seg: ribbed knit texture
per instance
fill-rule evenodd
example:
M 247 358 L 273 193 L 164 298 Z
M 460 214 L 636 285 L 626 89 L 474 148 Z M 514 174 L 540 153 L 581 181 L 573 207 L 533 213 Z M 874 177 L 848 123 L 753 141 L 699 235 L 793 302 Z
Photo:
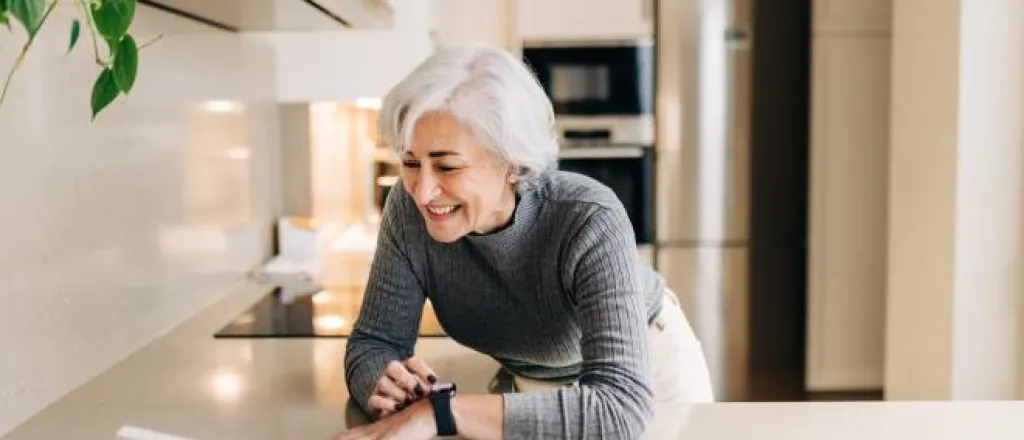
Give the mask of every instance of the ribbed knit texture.
M 410 196 L 397 184 L 386 202 L 376 253 L 360 315 L 346 349 L 345 370 L 350 393 L 363 410 L 387 362 L 411 357 L 425 299 L 430 299 L 442 327 L 455 341 L 492 357 L 513 373 L 538 380 L 576 381 L 579 385 L 538 392 L 504 394 L 504 439 L 624 439 L 640 437 L 653 415 L 652 367 L 647 324 L 659 312 L 664 287 L 661 279 L 648 265 L 637 262 L 634 234 L 626 212 L 612 191 L 591 178 L 554 170 L 520 191 L 512 223 L 502 230 L 484 235 L 472 234 L 449 244 L 434 241 L 428 234 L 423 219 Z

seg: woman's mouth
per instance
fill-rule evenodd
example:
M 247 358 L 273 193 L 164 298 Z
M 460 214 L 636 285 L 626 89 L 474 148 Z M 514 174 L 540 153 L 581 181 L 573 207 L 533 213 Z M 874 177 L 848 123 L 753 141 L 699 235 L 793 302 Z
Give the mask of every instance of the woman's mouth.
M 452 215 L 460 209 L 462 205 L 426 205 L 425 209 L 431 218 L 440 220 L 447 218 Z

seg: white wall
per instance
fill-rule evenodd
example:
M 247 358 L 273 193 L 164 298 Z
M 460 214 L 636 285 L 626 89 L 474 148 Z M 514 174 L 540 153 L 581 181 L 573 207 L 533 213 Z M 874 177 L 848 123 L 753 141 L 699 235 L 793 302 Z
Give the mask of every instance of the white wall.
M 961 57 L 959 101 L 960 120 L 957 201 L 957 260 L 955 305 L 953 395 L 957 399 L 1015 399 L 1020 379 L 1018 363 L 1024 339 L 1020 334 L 1022 296 L 1022 233 L 1024 226 L 1022 211 L 1022 163 L 1024 159 L 1021 130 L 1024 125 L 1024 3 L 1019 0 L 990 0 L 981 2 L 971 0 L 961 2 Z
M 885 388 L 887 400 L 955 399 L 1012 399 L 1018 396 L 1021 380 L 1022 268 L 1022 159 L 1021 130 L 1024 119 L 1024 32 L 1019 24 L 1024 18 L 1024 7 L 1019 0 L 908 0 L 895 3 L 893 26 L 892 138 Z
M 267 256 L 272 218 L 277 212 L 275 174 L 271 172 L 277 141 L 273 52 L 255 40 L 216 31 L 140 6 L 134 31 L 142 39 L 164 32 L 167 38 L 141 52 L 140 76 L 129 100 L 116 102 L 93 124 L 89 123 L 89 95 L 97 71 L 87 39 L 70 55 L 65 55 L 69 17 L 57 14 L 45 28 L 18 75 L 0 115 L 0 287 L 4 303 L 0 311 L 0 435 L 229 291 L 245 271 Z M 25 36 L 0 30 L 0 71 L 6 72 Z M 218 114 L 206 112 L 196 100 L 231 99 L 249 102 L 236 113 Z

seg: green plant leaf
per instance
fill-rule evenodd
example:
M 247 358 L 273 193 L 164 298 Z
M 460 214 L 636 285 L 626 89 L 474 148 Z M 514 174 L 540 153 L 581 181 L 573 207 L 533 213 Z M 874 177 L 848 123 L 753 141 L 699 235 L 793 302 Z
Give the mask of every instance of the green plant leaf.
M 91 98 L 92 117 L 93 121 L 99 113 L 111 103 L 120 93 L 114 78 L 113 71 L 106 67 L 100 74 L 93 86 Z
M 134 18 L 137 0 L 102 0 L 99 7 L 91 11 L 95 23 L 98 31 L 104 38 L 118 42 L 127 32 Z
M 0 24 L 6 27 L 10 30 L 9 20 L 7 16 L 8 7 L 7 6 L 7 0 L 0 0 Z
M 34 37 L 38 31 L 43 17 L 45 0 L 7 0 L 7 7 L 10 13 L 24 26 L 30 37 Z
M 134 38 L 130 35 L 125 35 L 118 47 L 116 56 L 113 62 L 113 70 L 114 76 L 118 89 L 126 94 L 129 92 L 134 84 L 137 75 L 138 59 L 138 48 Z
M 74 48 L 78 40 L 80 35 L 81 25 L 79 20 L 75 19 L 72 24 L 68 52 L 71 52 Z
M 116 57 L 120 39 L 103 38 L 106 42 L 109 49 L 109 57 L 112 58 Z

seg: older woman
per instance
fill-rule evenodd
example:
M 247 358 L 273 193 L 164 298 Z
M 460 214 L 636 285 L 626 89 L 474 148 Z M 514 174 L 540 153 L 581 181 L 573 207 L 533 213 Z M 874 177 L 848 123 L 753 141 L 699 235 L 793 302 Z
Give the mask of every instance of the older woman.
M 425 61 L 387 95 L 380 116 L 380 130 L 402 160 L 400 179 L 385 205 L 378 244 L 362 309 L 346 351 L 345 372 L 351 396 L 360 407 L 379 421 L 341 434 L 338 438 L 381 438 L 422 439 L 455 434 L 468 438 L 587 438 L 620 439 L 640 437 L 652 419 L 655 401 L 709 401 L 713 399 L 701 348 L 673 297 L 654 270 L 638 262 L 632 226 L 616 194 L 592 178 L 555 170 L 558 150 L 552 107 L 539 84 L 524 65 L 504 51 L 483 45 L 444 51 Z M 425 299 L 431 300 L 441 325 L 455 341 L 495 358 L 515 379 L 515 392 L 479 395 L 456 394 L 453 385 L 442 384 L 427 365 L 412 355 Z

